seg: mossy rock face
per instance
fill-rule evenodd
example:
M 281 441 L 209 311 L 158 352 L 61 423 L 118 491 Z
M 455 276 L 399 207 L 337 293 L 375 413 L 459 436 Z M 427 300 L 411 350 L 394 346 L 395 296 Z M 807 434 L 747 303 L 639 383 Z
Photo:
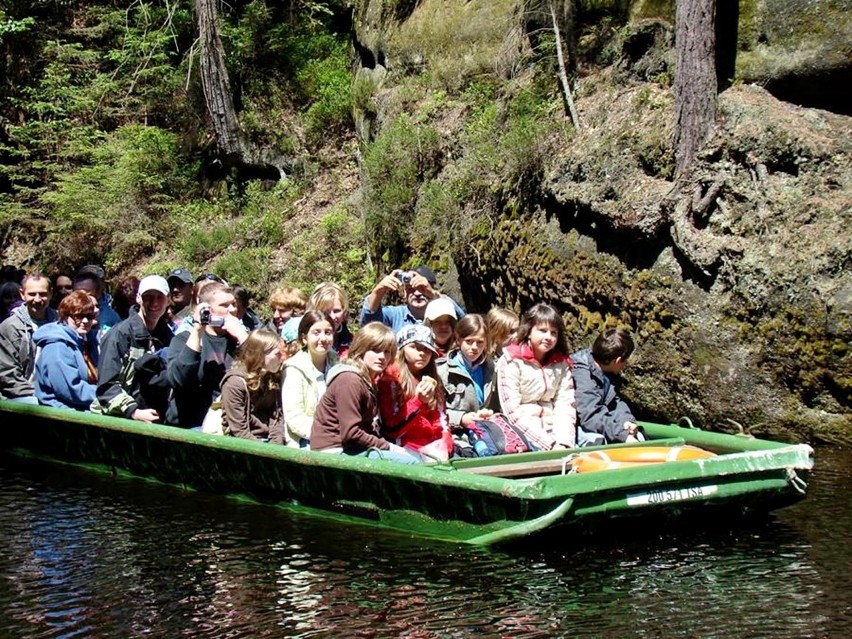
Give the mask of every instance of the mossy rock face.
M 472 235 L 454 257 L 467 302 L 478 310 L 494 302 L 521 311 L 542 300 L 564 311 L 572 348 L 586 347 L 602 327 L 616 325 L 631 327 L 639 348 L 627 373 L 624 394 L 642 416 L 673 421 L 685 415 L 708 427 L 736 429 L 735 422 L 753 434 L 851 443 L 852 356 L 848 345 L 852 337 L 852 288 L 847 269 L 852 248 L 848 228 L 852 206 L 852 121 L 845 117 L 787 106 L 757 87 L 736 87 L 721 95 L 719 128 L 700 160 L 694 183 L 699 198 L 718 185 L 712 205 L 699 219 L 673 220 L 672 183 L 642 160 L 642 151 L 672 117 L 666 91 L 638 96 L 642 85 L 612 92 L 600 83 L 595 97 L 584 102 L 587 128 L 551 165 L 537 209 L 512 213 L 491 229 Z

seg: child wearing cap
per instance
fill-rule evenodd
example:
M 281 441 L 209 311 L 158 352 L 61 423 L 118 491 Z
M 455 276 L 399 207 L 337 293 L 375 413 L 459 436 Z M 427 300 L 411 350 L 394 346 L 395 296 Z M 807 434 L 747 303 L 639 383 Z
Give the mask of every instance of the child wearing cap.
M 455 346 L 454 331 L 459 318 L 454 305 L 447 297 L 439 297 L 429 302 L 426 308 L 424 318 L 424 324 L 432 329 L 435 339 L 437 355 L 443 359 Z
M 378 383 L 380 413 L 382 420 L 382 433 L 385 438 L 421 455 L 425 461 L 433 459 L 445 461 L 452 455 L 453 445 L 446 416 L 443 384 L 439 381 L 435 360 L 437 355 L 434 336 L 430 328 L 424 325 L 409 325 L 397 333 L 398 354 L 395 363 L 390 366 Z

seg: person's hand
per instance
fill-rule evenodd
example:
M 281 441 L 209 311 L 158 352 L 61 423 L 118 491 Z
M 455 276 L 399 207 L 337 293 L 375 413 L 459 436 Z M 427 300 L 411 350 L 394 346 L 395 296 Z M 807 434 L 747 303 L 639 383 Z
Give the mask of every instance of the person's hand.
M 403 273 L 400 269 L 396 269 L 380 280 L 374 288 L 374 293 L 382 297 L 390 292 L 396 292 L 403 296 L 405 295 L 405 288 L 403 283 L 398 279 L 397 275 Z
M 639 427 L 636 423 L 627 420 L 624 424 L 624 430 L 626 430 L 629 436 L 634 436 L 634 439 Z
M 435 400 L 435 395 L 437 388 L 437 383 L 432 377 L 424 376 L 415 388 L 415 393 L 422 403 L 431 406 Z
M 224 317 L 223 329 L 225 333 L 235 340 L 238 344 L 242 344 L 248 337 L 248 332 L 242 322 L 237 318 L 229 314 Z
M 628 435 L 625 441 L 625 443 L 635 443 L 639 441 L 634 435 Z
M 159 422 L 160 418 L 158 412 L 154 409 L 143 409 L 137 408 L 131 415 L 133 420 L 154 423 Z
M 430 299 L 434 299 L 437 295 L 437 293 L 431 286 L 428 280 L 422 275 L 414 271 L 411 272 L 412 277 L 409 286 L 416 290 L 420 291 L 424 295 Z

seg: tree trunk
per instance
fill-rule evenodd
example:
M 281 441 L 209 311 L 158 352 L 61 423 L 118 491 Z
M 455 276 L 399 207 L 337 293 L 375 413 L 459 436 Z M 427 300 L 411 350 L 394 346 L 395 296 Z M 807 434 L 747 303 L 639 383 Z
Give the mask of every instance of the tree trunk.
M 676 29 L 677 68 L 674 87 L 675 95 L 676 120 L 673 143 L 676 157 L 676 175 L 680 176 L 689 169 L 698 151 L 711 136 L 715 120 L 717 85 L 715 62 L 715 14 L 716 0 L 677 0 Z
M 196 0 L 200 41 L 200 65 L 203 90 L 206 104 L 217 140 L 217 145 L 225 159 L 232 161 L 243 161 L 243 150 L 242 137 L 232 97 L 228 75 L 225 63 L 224 49 L 218 32 L 216 0 Z
M 575 107 L 567 74 L 563 51 L 563 47 L 559 23 L 553 1 L 554 0 L 550 0 L 549 7 L 555 39 L 558 67 L 558 74 L 565 102 L 572 120 L 575 130 L 579 131 L 580 127 L 579 117 Z

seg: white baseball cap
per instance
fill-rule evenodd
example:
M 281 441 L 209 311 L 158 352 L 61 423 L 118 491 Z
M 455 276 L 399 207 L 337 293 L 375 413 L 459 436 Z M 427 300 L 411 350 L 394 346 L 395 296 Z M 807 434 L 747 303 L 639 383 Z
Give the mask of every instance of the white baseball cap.
M 150 275 L 143 278 L 139 284 L 138 293 L 140 296 L 149 291 L 157 291 L 168 297 L 170 291 L 169 286 L 165 278 L 158 275 Z
M 450 299 L 442 296 L 432 300 L 428 304 L 425 310 L 424 320 L 430 322 L 443 316 L 449 316 L 454 320 L 458 320 L 457 312 L 454 305 Z

